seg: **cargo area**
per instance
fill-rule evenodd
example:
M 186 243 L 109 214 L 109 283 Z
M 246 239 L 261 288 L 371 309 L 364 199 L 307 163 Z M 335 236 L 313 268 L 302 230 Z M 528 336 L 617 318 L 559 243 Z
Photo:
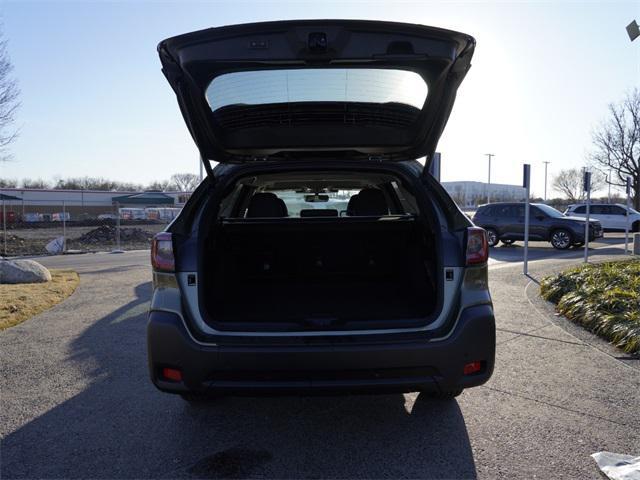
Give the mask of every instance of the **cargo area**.
M 239 193 L 229 201 L 237 207 L 223 206 L 221 210 L 229 213 L 228 217 L 222 216 L 213 224 L 205 243 L 203 293 L 205 317 L 217 329 L 259 331 L 369 329 L 425 324 L 436 308 L 438 298 L 436 256 L 437 243 L 432 236 L 432 229 L 418 213 L 414 201 L 392 180 L 385 177 L 373 179 L 361 174 L 359 178 L 338 179 L 330 175 L 317 174 L 305 179 L 250 179 L 258 187 L 243 195 Z M 313 193 L 302 187 L 313 184 Z M 339 183 L 340 188 L 330 187 Z
M 419 225 L 414 218 L 397 218 L 384 221 L 340 218 L 332 221 L 320 219 L 294 221 L 290 219 L 255 223 L 246 221 L 226 222 L 220 226 L 216 240 L 208 256 L 207 309 L 210 318 L 217 324 L 253 323 L 261 327 L 283 327 L 295 325 L 311 328 L 343 327 L 348 321 L 385 322 L 389 320 L 423 318 L 433 311 L 436 300 L 433 261 L 424 254 L 434 248 L 422 233 Z

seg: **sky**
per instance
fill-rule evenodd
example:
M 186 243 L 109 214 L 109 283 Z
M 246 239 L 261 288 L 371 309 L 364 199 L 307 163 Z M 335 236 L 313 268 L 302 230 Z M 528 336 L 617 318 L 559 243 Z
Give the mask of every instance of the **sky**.
M 624 27 L 634 19 L 640 20 L 640 2 L 461 2 L 347 2 L 316 1 L 302 2 L 175 2 L 129 1 L 40 2 L 4 0 L 0 5 L 2 26 L 21 91 L 21 107 L 16 119 L 21 135 L 12 147 L 13 161 L 0 164 L 0 177 L 53 179 L 57 177 L 97 176 L 138 183 L 164 179 L 177 172 L 198 172 L 198 153 L 180 115 L 173 93 L 161 72 L 156 47 L 159 41 L 170 36 L 204 28 L 239 23 L 285 19 L 343 18 L 403 21 L 453 29 L 473 35 L 478 40 L 473 65 L 459 91 L 456 103 L 437 150 L 442 153 L 442 180 L 487 180 L 487 153 L 493 153 L 491 183 L 520 184 L 524 162 L 532 165 L 532 192 L 540 196 L 544 192 L 544 161 L 549 161 L 549 197 L 551 179 L 559 170 L 584 166 L 591 144 L 591 133 L 607 115 L 608 103 L 621 100 L 630 89 L 640 84 L 640 39 L 630 43 Z

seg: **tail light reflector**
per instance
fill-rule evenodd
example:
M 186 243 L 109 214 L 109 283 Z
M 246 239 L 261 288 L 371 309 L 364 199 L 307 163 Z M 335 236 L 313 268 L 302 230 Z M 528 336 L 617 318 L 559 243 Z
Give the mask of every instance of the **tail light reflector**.
M 482 369 L 482 362 L 478 361 L 473 361 L 475 362 L 471 362 L 464 365 L 463 370 L 464 375 L 469 375 L 480 372 Z
M 166 367 L 162 369 L 162 375 L 165 380 L 173 381 L 178 382 L 182 381 L 182 374 L 180 370 L 172 368 L 166 368 Z
M 151 247 L 151 261 L 153 269 L 157 271 L 169 272 L 173 272 L 175 268 L 175 262 L 174 258 L 171 233 L 165 232 L 161 232 L 154 236 Z
M 474 265 L 483 264 L 487 262 L 489 254 L 489 250 L 487 238 L 485 230 L 479 227 L 468 227 L 467 232 L 466 259 L 466 265 Z

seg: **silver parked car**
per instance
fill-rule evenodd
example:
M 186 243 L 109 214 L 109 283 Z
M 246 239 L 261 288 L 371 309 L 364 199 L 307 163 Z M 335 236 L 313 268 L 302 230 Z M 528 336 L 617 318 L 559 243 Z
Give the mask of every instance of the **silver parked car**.
M 208 175 L 173 222 L 152 243 L 153 293 L 148 322 L 148 356 L 151 379 L 161 391 L 180 394 L 190 402 L 219 394 L 389 392 L 423 391 L 438 397 L 451 397 L 489 380 L 494 367 L 495 321 L 487 279 L 488 244 L 485 231 L 473 225 L 429 172 L 430 161 L 452 107 L 457 89 L 469 68 L 476 41 L 466 34 L 417 25 L 368 21 L 325 20 L 260 23 L 209 29 L 166 39 L 158 47 L 164 73 L 176 95 L 182 115 L 202 155 Z M 427 157 L 425 167 L 414 159 Z M 208 160 L 219 162 L 213 170 Z
M 628 221 L 629 231 L 636 232 L 640 232 L 640 213 L 632 208 L 627 209 L 627 205 L 617 204 L 592 203 L 590 206 L 590 218 L 598 220 L 602 225 L 603 229 L 613 231 L 624 231 Z M 564 213 L 571 216 L 578 217 L 586 217 L 586 204 L 573 204 L 568 206 Z

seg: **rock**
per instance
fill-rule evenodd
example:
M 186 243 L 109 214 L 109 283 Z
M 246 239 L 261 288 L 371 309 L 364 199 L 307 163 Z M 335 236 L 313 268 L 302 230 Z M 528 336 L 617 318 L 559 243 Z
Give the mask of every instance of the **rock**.
M 32 260 L 0 260 L 0 284 L 35 283 L 39 283 L 51 281 L 51 275 L 48 269 L 37 262 Z
M 55 254 L 62 253 L 64 248 L 64 237 L 60 236 L 52 240 L 48 243 L 46 244 L 45 249 L 48 253 Z

